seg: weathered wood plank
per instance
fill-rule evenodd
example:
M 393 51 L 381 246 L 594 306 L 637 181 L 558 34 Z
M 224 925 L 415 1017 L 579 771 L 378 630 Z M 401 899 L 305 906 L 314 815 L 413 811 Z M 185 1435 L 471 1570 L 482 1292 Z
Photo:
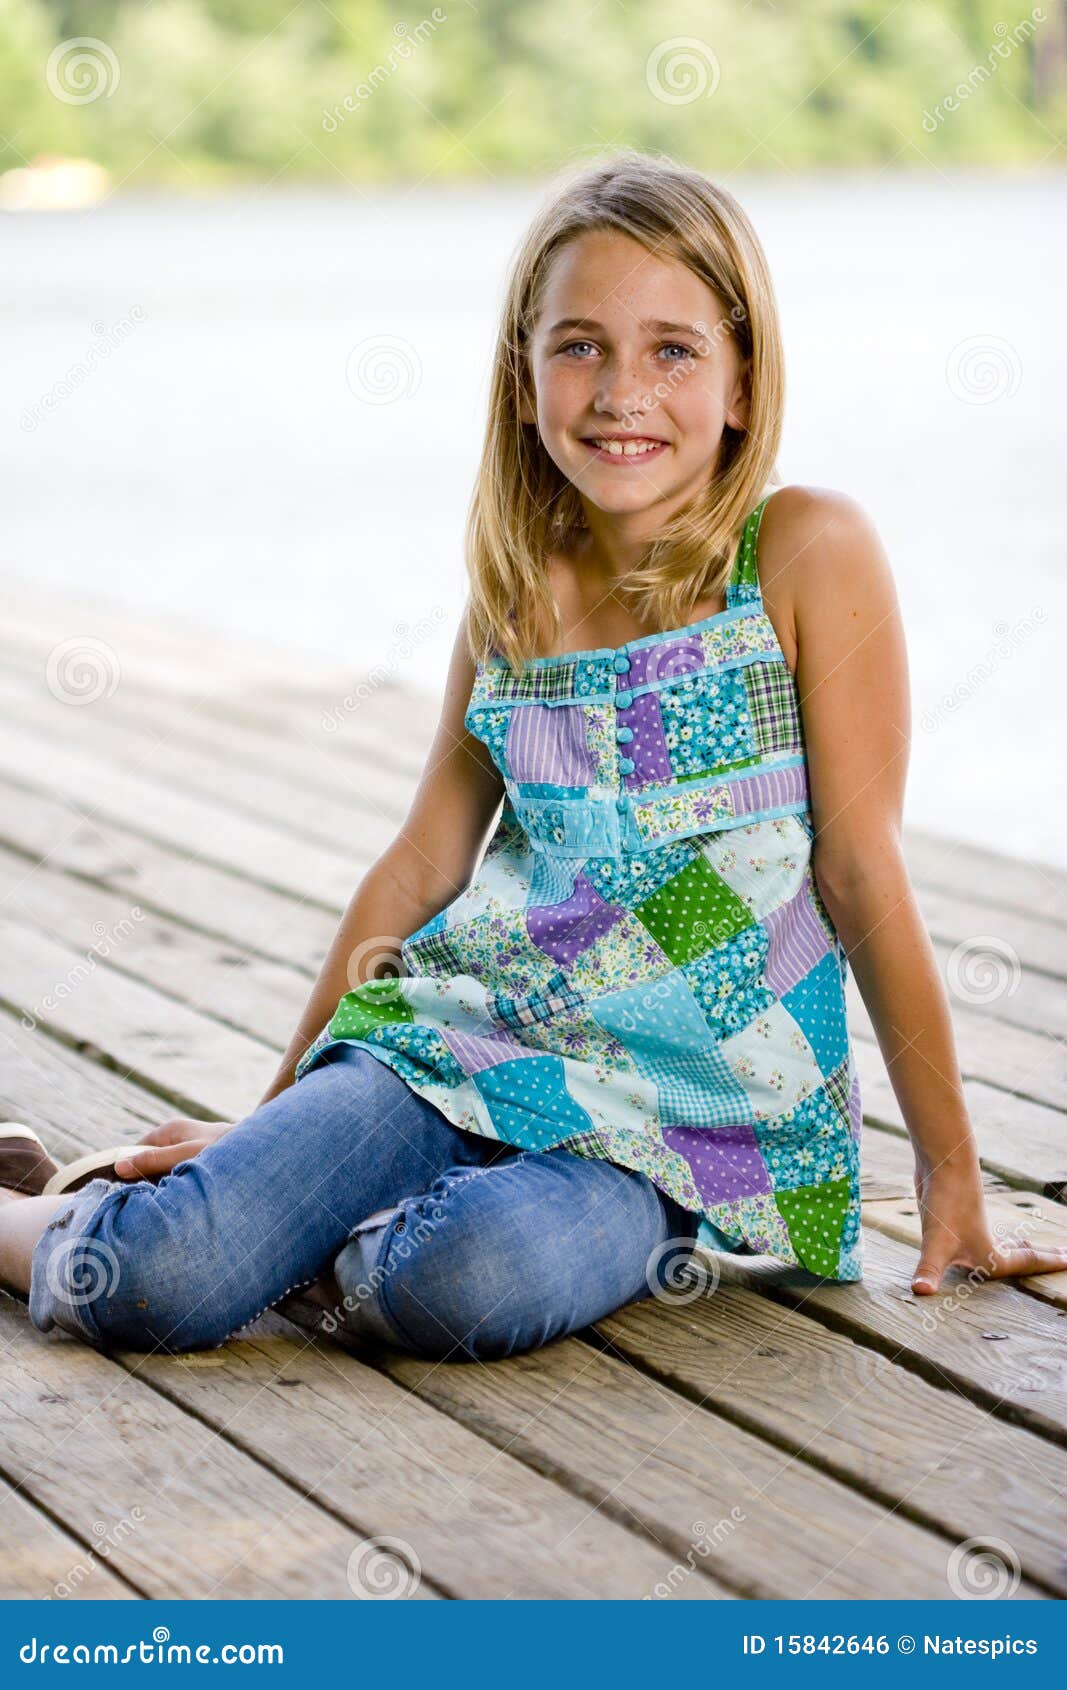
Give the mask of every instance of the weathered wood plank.
M 273 824 L 226 809 L 204 797 L 177 791 L 134 759 L 126 768 L 116 765 L 108 758 L 51 742 L 45 753 L 37 736 L 9 724 L 0 739 L 0 773 L 31 790 L 53 793 L 85 810 L 90 818 L 99 816 L 117 820 L 147 838 L 182 849 L 261 884 L 300 898 L 347 902 L 359 873 L 396 833 L 372 818 L 345 849 L 315 844 Z
M 149 1596 L 303 1599 L 354 1598 L 345 1570 L 361 1535 L 160 1395 L 123 1368 L 71 1335 L 35 1332 L 15 1299 L 0 1293 L 0 1341 L 4 1349 L 0 1396 L 6 1425 L 18 1424 L 18 1436 L 4 1435 L 4 1461 L 9 1477 L 37 1502 L 64 1518 L 79 1537 L 89 1541 L 96 1522 L 103 1522 L 116 1539 L 109 1564 Z M 389 1556 L 390 1572 L 400 1582 L 408 1576 L 403 1559 Z M 430 1600 L 437 1594 L 425 1580 L 411 1595 Z
M 167 713 L 126 700 L 124 686 L 76 714 L 50 692 L 42 673 L 30 685 L 9 671 L 0 675 L 0 709 L 44 740 L 58 736 L 88 752 L 116 763 L 143 768 L 154 779 L 208 800 L 209 807 L 247 813 L 272 822 L 293 835 L 332 846 L 383 822 L 394 831 L 403 819 L 415 783 L 409 774 L 398 775 L 379 751 L 360 764 L 353 758 L 326 758 L 314 739 L 291 745 L 220 723 L 200 722 L 194 708 L 180 704 Z M 328 766 L 317 782 L 309 781 L 308 772 L 326 760 Z M 243 741 L 252 740 L 263 766 L 258 766 Z
M 976 964 L 984 956 L 1002 966 L 1009 983 L 1014 964 L 1022 970 L 1036 970 L 1062 982 L 1067 976 L 1067 936 L 1061 923 L 1050 919 L 1046 911 L 1026 913 L 1012 907 L 986 903 L 938 888 L 916 885 L 916 897 L 925 923 L 936 945 L 948 956 L 957 945 L 965 948 L 967 955 L 959 957 L 958 968 L 960 980 L 970 979 Z
M 426 1361 L 384 1350 L 377 1363 L 395 1381 L 478 1431 L 498 1447 L 561 1480 L 587 1499 L 589 1507 L 638 1524 L 676 1555 L 680 1565 L 702 1565 L 743 1596 L 767 1598 L 874 1598 L 892 1589 L 897 1597 L 951 1598 L 943 1539 L 830 1477 L 796 1461 L 761 1438 L 680 1397 L 634 1369 L 573 1338 L 483 1367 Z
M 1049 1495 L 1067 1496 L 1067 1453 L 1031 1432 L 1007 1424 L 952 1393 L 935 1387 L 840 1333 L 826 1329 L 804 1311 L 786 1309 L 737 1286 L 720 1284 L 713 1275 L 694 1282 L 697 1295 L 677 1306 L 648 1299 L 598 1323 L 597 1334 L 631 1363 L 800 1457 L 959 1543 L 991 1533 L 1012 1546 L 1023 1575 L 1062 1595 L 1067 1593 L 1062 1522 L 1049 1507 Z
M 0 1003 L 16 1015 L 26 1015 L 70 1044 L 92 1045 L 100 1058 L 172 1103 L 178 1112 L 189 1109 L 209 1118 L 240 1119 L 254 1108 L 278 1066 L 267 1046 L 163 996 L 157 991 L 102 964 L 90 971 L 80 953 L 0 914 L 0 941 L 6 963 L 0 983 Z
M 6 1013 L 0 1013 L 0 1119 L 23 1121 L 35 1128 L 57 1161 L 72 1160 L 85 1151 L 108 1147 L 123 1141 L 138 1142 L 147 1130 L 174 1115 L 175 1109 L 164 1100 L 136 1086 L 82 1052 L 69 1048 Z
M 87 1544 L 80 1543 L 67 1531 L 39 1511 L 20 1490 L 0 1479 L 0 1600 L 133 1600 L 141 1593 L 108 1566 L 112 1547 L 106 1532 L 95 1531 Z M 5 1435 L 17 1435 L 13 1428 L 5 1428 Z
M 1008 1281 L 970 1282 L 961 1269 L 948 1270 L 940 1294 L 920 1297 L 911 1292 L 910 1282 L 916 1259 L 914 1249 L 868 1228 L 864 1237 L 864 1280 L 836 1284 L 764 1258 L 716 1257 L 724 1281 L 767 1294 L 909 1367 L 934 1384 L 955 1390 L 971 1402 L 1061 1443 L 1067 1441 L 1067 1362 L 1062 1312 L 1039 1298 L 1027 1295 Z
M 965 1077 L 964 1094 L 983 1166 L 1007 1183 L 1039 1191 L 1050 1181 L 1067 1177 L 1067 1116 L 1057 1110 Z M 858 1037 L 853 1040 L 864 1118 L 906 1138 L 905 1123 L 878 1047 Z M 1061 1064 L 1062 1051 L 1049 1041 L 1049 1064 Z M 1000 1030 L 989 1034 L 990 1043 L 996 1045 Z
M 963 1007 L 952 1005 L 952 1021 L 961 1072 L 966 1080 L 977 1081 L 1023 1100 L 1040 1103 L 1064 1112 L 1067 1108 L 1067 1066 L 1061 1041 L 1003 1023 L 991 1027 L 989 1020 L 975 1017 Z M 874 1047 L 876 1043 L 871 1023 L 851 976 L 849 983 L 849 1028 L 854 1039 Z
M 26 870 L 21 859 L 0 847 L 0 890 L 9 920 L 30 921 L 38 932 L 48 932 L 57 922 L 72 941 L 84 939 L 85 953 L 78 962 L 71 955 L 47 997 L 76 979 L 86 991 L 98 975 L 118 972 L 150 987 L 157 981 L 165 982 L 168 998 L 177 998 L 213 1022 L 221 1021 L 247 1044 L 250 1038 L 280 1052 L 308 996 L 303 976 L 256 957 L 244 958 L 216 942 L 174 926 L 164 918 L 127 904 L 120 895 L 86 885 L 45 865 Z M 1064 1174 L 1065 1119 L 1057 1112 L 968 1081 L 968 1098 L 984 1167 L 1009 1182 L 1031 1182 L 1036 1190 Z M 877 1047 L 856 1040 L 856 1052 L 866 1117 L 904 1135 L 902 1118 Z M 59 1026 L 66 1036 L 86 1036 L 83 1023 L 73 1013 L 57 1023 L 55 1009 L 45 1004 L 44 1023 Z M 170 1086 L 173 1076 L 167 1071 L 140 1069 L 156 1085 Z M 174 1035 L 170 1011 L 156 1006 Z M 212 1028 L 208 1042 L 218 1049 L 219 1029 Z M 260 1072 L 270 1077 L 270 1058 L 265 1056 Z M 97 1021 L 93 1041 L 105 1049 Z M 242 1113 L 254 1106 L 246 1092 Z M 23 997 L 17 1007 L 27 1009 L 33 1000 Z
M 118 688 L 93 700 L 94 715 L 133 724 L 140 720 L 146 732 L 188 739 L 188 743 L 213 752 L 220 761 L 287 772 L 299 786 L 326 791 L 359 779 L 380 762 L 383 741 L 388 742 L 391 756 L 387 785 L 394 781 L 398 792 L 416 780 L 424 759 L 419 754 L 424 739 L 432 739 L 437 701 L 432 695 L 403 694 L 390 687 L 360 693 L 354 707 L 345 701 L 352 691 L 332 692 L 326 684 L 293 695 L 296 715 L 290 723 L 279 708 L 287 695 L 285 691 L 243 695 L 235 712 L 232 699 L 210 687 L 185 685 L 179 690 L 166 690 L 151 679 L 139 680 L 123 668 Z M 47 673 L 47 661 L 5 644 L 0 631 L 6 689 L 36 701 L 43 696 L 70 712 Z
M 946 988 L 952 1014 L 963 1011 L 979 1025 L 985 1026 L 988 1037 L 991 1024 L 1013 1026 L 1025 1032 L 1043 1034 L 1050 1038 L 1062 1040 L 1067 1032 L 1067 981 L 1033 968 L 1016 968 L 1011 960 L 996 963 L 992 949 L 987 954 L 996 964 L 989 977 L 997 982 L 995 987 L 983 980 L 978 962 L 978 983 L 973 990 L 958 986 L 955 981 L 965 979 L 968 964 L 965 958 L 956 967 L 952 963 L 953 947 L 932 937 L 932 949 Z M 853 993 L 853 1005 L 857 1014 L 862 1010 L 862 1000 L 857 987 Z
M 310 992 L 307 976 L 281 964 L 236 950 L 232 944 L 196 933 L 114 891 L 89 885 L 44 863 L 30 866 L 0 844 L 0 904 L 9 918 L 48 935 L 61 935 L 63 944 L 81 953 L 93 975 L 102 966 L 147 985 L 278 1052 L 286 1046 Z M 82 989 L 92 990 L 92 980 L 87 972 Z
M 267 1316 L 249 1336 L 221 1348 L 180 1358 L 129 1354 L 115 1358 L 205 1423 L 223 1426 L 242 1447 L 313 1494 L 320 1492 L 328 1507 L 363 1520 L 367 1531 L 398 1532 L 415 1546 L 426 1572 L 447 1589 L 457 1575 L 456 1542 L 466 1542 L 457 1593 L 465 1597 L 497 1595 L 501 1573 L 507 1572 L 517 1596 L 643 1596 L 674 1563 L 656 1545 L 589 1511 L 564 1490 L 486 1447 L 480 1439 L 330 1345 L 310 1346 L 279 1316 Z M 155 1112 L 153 1099 L 78 1053 L 48 1046 L 49 1061 L 41 1062 L 42 1036 L 8 1021 L 2 1083 L 18 1096 L 18 1116 L 31 1120 L 54 1151 L 72 1155 L 84 1147 L 139 1136 Z M 703 1574 L 687 1583 L 685 1597 L 704 1600 L 724 1593 Z
M 27 870 L 40 859 L 88 884 L 103 886 L 196 932 L 230 942 L 250 954 L 281 962 L 315 977 L 334 934 L 347 897 L 324 906 L 317 897 L 297 898 L 243 878 L 239 873 L 216 867 L 173 846 L 152 841 L 105 817 L 85 815 L 65 801 L 0 780 L 0 840 L 27 859 Z M 358 885 L 359 871 L 354 862 L 349 897 Z
M 950 895 L 970 898 L 979 904 L 1012 908 L 1041 920 L 1067 926 L 1067 872 L 1055 866 L 1025 859 L 1011 857 L 958 840 L 934 835 L 925 830 L 909 829 L 905 835 L 905 852 L 909 870 L 918 885 L 937 889 Z
M 359 743 L 361 731 L 374 744 L 385 738 L 418 756 L 433 722 L 427 722 L 437 703 L 435 692 L 413 684 L 413 676 L 362 674 L 328 657 L 302 658 L 289 650 L 214 633 L 207 625 L 184 623 L 170 611 L 165 619 L 149 620 L 65 588 L 60 603 L 54 593 L 37 595 L 27 584 L 5 580 L 5 612 L 0 647 L 15 660 L 45 668 L 61 638 L 81 639 L 89 628 L 88 647 L 101 640 L 110 648 L 99 652 L 98 661 L 102 674 L 162 695 L 190 701 L 228 721 L 236 718 L 293 734 L 313 728 L 325 704 L 342 707 L 343 721 L 336 737 L 341 744 Z M 349 695 L 359 698 L 356 711 L 346 706 Z
M 369 1535 L 396 1535 L 411 1546 L 434 1585 L 461 1599 L 491 1600 L 507 1593 L 519 1599 L 639 1599 L 669 1572 L 675 1558 L 662 1547 L 598 1513 L 591 1513 L 582 1501 L 506 1453 L 495 1452 L 461 1423 L 440 1412 L 337 1346 L 310 1340 L 288 1321 L 272 1313 L 222 1349 L 184 1358 L 127 1354 L 118 1358 L 175 1403 L 218 1431 Z M 730 1593 L 700 1570 L 679 1594 L 690 1600 L 719 1599 Z

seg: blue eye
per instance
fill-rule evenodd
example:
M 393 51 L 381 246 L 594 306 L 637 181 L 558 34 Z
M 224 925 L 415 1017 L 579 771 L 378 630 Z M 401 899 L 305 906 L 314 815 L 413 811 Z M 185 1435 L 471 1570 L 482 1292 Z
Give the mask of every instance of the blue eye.
M 693 358 L 695 355 L 691 348 L 681 343 L 667 343 L 665 346 L 660 348 L 661 351 L 674 350 L 682 352 L 684 358 Z M 682 361 L 670 359 L 667 361 Z
M 572 352 L 578 347 L 590 347 L 594 344 L 588 340 L 569 343 L 560 349 L 564 353 Z

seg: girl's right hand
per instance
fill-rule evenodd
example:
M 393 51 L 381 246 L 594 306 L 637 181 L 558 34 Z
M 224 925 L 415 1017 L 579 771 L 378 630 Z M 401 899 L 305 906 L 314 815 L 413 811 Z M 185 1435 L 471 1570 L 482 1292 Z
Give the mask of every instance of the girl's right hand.
M 131 1147 L 128 1155 L 115 1163 L 115 1173 L 121 1179 L 138 1179 L 159 1177 L 168 1172 L 180 1162 L 194 1157 L 209 1144 L 216 1142 L 237 1123 L 230 1122 L 208 1122 L 187 1118 L 174 1118 L 146 1132 L 139 1144 Z M 159 1148 L 142 1149 L 141 1145 Z

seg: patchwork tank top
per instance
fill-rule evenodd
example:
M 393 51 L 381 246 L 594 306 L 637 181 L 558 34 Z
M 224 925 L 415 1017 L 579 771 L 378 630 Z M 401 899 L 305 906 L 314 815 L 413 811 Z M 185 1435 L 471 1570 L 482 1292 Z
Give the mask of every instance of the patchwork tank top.
M 470 886 L 402 944 L 403 976 L 367 982 L 346 995 L 296 1068 L 299 1079 L 334 1042 L 354 1042 L 384 1061 L 458 1126 L 537 1151 L 559 1146 L 641 1172 L 700 1219 L 697 1241 L 716 1249 L 767 1254 L 837 1280 L 861 1278 L 859 1191 L 860 1094 L 845 1010 L 847 959 L 811 872 L 813 833 L 799 697 L 759 588 L 756 545 L 766 497 L 744 523 L 722 613 L 628 643 L 528 661 L 516 676 L 497 654 L 477 668 L 464 723 L 498 764 L 505 789 L 501 815 Z

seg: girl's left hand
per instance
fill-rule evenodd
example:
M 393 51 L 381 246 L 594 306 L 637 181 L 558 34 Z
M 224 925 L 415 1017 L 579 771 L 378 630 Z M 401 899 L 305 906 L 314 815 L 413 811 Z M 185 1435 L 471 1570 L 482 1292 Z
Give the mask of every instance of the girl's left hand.
M 925 1295 L 938 1291 L 945 1268 L 956 1265 L 976 1272 L 980 1280 L 1067 1270 L 1067 1246 L 1051 1247 L 995 1239 L 989 1224 L 982 1185 L 973 1177 L 944 1164 L 927 1175 L 916 1172 L 915 1187 L 922 1223 L 922 1246 L 920 1259 L 912 1280 L 912 1291 Z

